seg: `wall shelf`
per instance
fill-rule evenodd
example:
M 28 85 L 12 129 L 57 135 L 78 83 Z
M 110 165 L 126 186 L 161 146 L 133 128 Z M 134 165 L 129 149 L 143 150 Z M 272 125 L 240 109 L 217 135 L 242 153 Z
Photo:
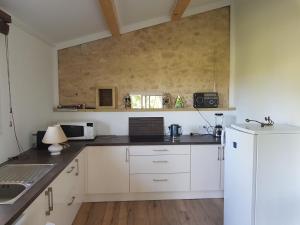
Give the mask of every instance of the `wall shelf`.
M 81 109 L 75 110 L 69 109 L 71 110 L 63 109 L 64 110 L 60 109 L 54 108 L 54 112 L 186 112 L 197 111 L 196 109 L 192 108 L 179 108 L 161 109 Z M 234 111 L 237 109 L 233 107 L 229 107 L 231 108 L 202 108 L 198 110 L 201 111 L 224 111 Z

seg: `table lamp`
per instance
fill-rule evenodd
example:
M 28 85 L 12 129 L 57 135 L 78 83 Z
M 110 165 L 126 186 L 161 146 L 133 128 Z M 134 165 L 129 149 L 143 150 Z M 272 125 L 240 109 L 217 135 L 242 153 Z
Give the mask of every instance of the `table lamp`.
M 65 134 L 60 125 L 57 125 L 53 126 L 49 126 L 43 138 L 42 142 L 46 144 L 51 144 L 53 145 L 49 146 L 48 150 L 51 154 L 52 155 L 60 155 L 63 148 L 63 146 L 59 144 L 65 142 L 68 140 Z

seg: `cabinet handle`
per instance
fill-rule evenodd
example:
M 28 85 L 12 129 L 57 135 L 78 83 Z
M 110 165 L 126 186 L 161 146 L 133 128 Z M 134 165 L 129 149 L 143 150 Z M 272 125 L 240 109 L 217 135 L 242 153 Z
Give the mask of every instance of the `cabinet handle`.
M 155 163 L 168 163 L 168 161 L 166 160 L 155 160 L 151 162 Z
M 223 145 L 222 150 L 222 157 L 223 155 L 222 159 L 224 162 L 225 158 L 225 150 L 223 149 L 225 149 Z
M 47 196 L 48 202 L 48 209 L 45 214 L 47 215 L 45 216 L 49 216 L 51 213 L 52 210 L 53 212 L 53 192 L 51 187 L 50 186 L 46 192 L 45 190 L 45 195 Z
M 79 159 L 75 159 L 76 164 L 77 168 L 76 174 L 74 175 L 78 176 L 80 171 L 79 168 Z
M 153 182 L 167 182 L 169 180 L 167 179 L 153 179 Z
M 165 149 L 157 149 L 152 151 L 156 152 L 167 152 L 169 150 Z
M 75 168 L 73 165 L 70 170 L 65 173 L 71 173 Z
M 50 207 L 50 200 L 51 202 L 50 197 L 49 189 L 45 191 L 45 195 L 47 196 L 48 204 L 48 211 L 47 209 L 45 213 L 47 217 L 48 216 L 49 216 L 51 212 Z
M 71 202 L 70 202 L 66 205 L 70 206 L 74 203 L 75 199 L 75 196 L 72 196 L 72 198 Z
M 130 149 L 126 148 L 126 157 L 125 161 L 128 162 L 129 162 L 129 150 Z
M 52 187 L 49 188 L 51 199 L 50 197 L 51 201 L 50 210 L 53 211 L 54 210 L 53 197 L 53 191 Z
M 220 161 L 220 147 L 218 147 L 218 161 Z

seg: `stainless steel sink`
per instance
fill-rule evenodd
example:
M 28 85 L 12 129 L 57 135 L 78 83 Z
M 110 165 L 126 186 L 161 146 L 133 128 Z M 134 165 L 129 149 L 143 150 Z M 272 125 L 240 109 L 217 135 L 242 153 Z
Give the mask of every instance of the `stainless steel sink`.
M 8 184 L 0 184 L 0 204 L 10 204 L 14 203 L 17 199 L 23 195 L 28 188 L 30 186 L 23 184 L 14 183 Z
M 12 204 L 19 198 L 35 183 L 49 172 L 54 165 L 55 164 L 8 164 L 0 168 L 0 204 Z

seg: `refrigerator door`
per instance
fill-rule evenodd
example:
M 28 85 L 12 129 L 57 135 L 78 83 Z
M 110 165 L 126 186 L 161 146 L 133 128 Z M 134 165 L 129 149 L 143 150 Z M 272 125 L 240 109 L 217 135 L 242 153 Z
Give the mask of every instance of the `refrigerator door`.
M 255 175 L 256 149 L 256 140 L 255 135 L 244 133 L 231 128 L 226 128 L 225 163 L 224 198 L 224 225 L 254 225 L 254 200 L 255 181 L 254 177 Z
M 300 225 L 300 134 L 274 134 L 272 135 L 258 135 L 257 140 L 258 152 L 257 159 L 257 169 L 256 214 L 256 221 L 255 225 L 264 225 L 268 224 L 275 225 Z

